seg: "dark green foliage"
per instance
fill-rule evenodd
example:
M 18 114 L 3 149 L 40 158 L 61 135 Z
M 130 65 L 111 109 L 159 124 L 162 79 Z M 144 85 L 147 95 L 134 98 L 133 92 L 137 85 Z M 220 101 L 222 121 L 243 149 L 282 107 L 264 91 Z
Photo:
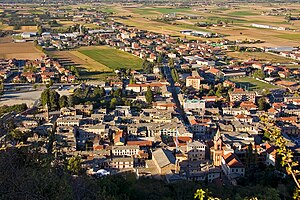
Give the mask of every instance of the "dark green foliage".
M 257 70 L 253 73 L 253 77 L 255 78 L 264 79 L 265 77 L 265 75 L 263 71 L 261 70 Z
M 177 70 L 174 68 L 172 68 L 171 71 L 171 75 L 174 81 L 174 82 L 178 82 L 179 80 L 179 76 Z
M 152 91 L 150 87 L 148 87 L 146 92 L 145 96 L 147 103 L 151 104 L 153 101 L 153 97 L 154 99 Z
M 144 61 L 142 66 L 145 73 L 149 74 L 153 73 L 153 70 L 154 64 L 146 60 Z
M 24 103 L 22 104 L 18 104 L 11 106 L 7 106 L 5 105 L 0 107 L 0 116 L 1 116 L 6 113 L 12 112 L 13 111 L 17 113 L 23 112 L 24 111 L 28 109 L 27 105 Z
M 47 105 L 49 110 L 51 111 L 56 110 L 60 108 L 59 103 L 59 94 L 54 90 L 52 90 L 48 88 L 44 90 L 41 95 L 41 102 L 43 106 L 45 106 Z
M 263 97 L 259 99 L 258 102 L 258 109 L 262 111 L 267 111 L 270 107 L 271 106 L 267 103 L 265 98 Z
M 67 107 L 68 107 L 69 102 L 68 101 L 68 97 L 64 95 L 60 97 L 59 100 L 59 104 L 60 108 Z
M 253 179 L 258 180 L 257 184 L 242 186 L 222 185 L 214 183 L 206 185 L 194 182 L 182 181 L 168 184 L 160 180 L 143 178 L 137 180 L 134 174 L 120 175 L 115 175 L 97 179 L 97 178 L 88 177 L 83 174 L 79 173 L 79 176 L 74 177 L 68 171 L 68 162 L 64 165 L 51 165 L 52 157 L 26 148 L 12 149 L 1 152 L 0 157 L 0 199 L 16 200 L 23 199 L 74 199 L 125 200 L 138 200 L 142 199 L 149 200 L 155 200 L 160 199 L 165 200 L 170 199 L 186 200 L 193 199 L 195 191 L 200 188 L 204 190 L 211 196 L 226 199 L 248 199 L 251 197 L 257 197 L 258 199 L 275 200 L 279 200 L 279 191 L 276 185 L 271 185 L 274 180 L 274 169 L 264 170 Z M 284 197 L 289 200 L 289 195 Z M 248 184 L 254 181 L 247 181 Z

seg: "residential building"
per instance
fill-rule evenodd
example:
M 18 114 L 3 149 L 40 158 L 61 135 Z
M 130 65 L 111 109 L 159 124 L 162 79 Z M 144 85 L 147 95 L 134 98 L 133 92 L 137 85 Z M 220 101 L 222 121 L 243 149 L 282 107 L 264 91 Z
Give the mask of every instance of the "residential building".
M 186 87 L 191 87 L 198 90 L 199 90 L 201 85 L 200 81 L 201 83 L 201 78 L 197 76 L 197 77 L 190 76 L 186 78 Z
M 187 145 L 187 149 L 188 159 L 191 161 L 204 161 L 206 158 L 206 144 L 203 143 L 199 141 L 195 141 L 193 142 L 188 142 Z
M 245 175 L 245 168 L 243 164 L 239 159 L 234 153 L 229 153 L 222 156 L 222 160 L 221 164 L 223 173 L 231 180 L 231 179 L 235 179 L 239 177 L 244 177 Z

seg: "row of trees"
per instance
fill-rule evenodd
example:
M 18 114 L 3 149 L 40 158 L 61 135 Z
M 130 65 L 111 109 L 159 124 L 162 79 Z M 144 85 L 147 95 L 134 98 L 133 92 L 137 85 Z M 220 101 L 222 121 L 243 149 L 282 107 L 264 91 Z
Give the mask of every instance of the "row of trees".
M 49 110 L 51 111 L 58 110 L 60 108 L 59 101 L 60 97 L 58 93 L 54 90 L 52 90 L 48 88 L 44 90 L 41 95 L 41 103 L 44 107 L 45 106 L 47 105 Z

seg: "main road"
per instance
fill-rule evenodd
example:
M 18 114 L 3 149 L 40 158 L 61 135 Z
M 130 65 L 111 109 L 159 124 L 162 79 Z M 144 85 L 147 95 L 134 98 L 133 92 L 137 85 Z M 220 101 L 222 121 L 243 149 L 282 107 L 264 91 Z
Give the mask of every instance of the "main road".
M 163 72 L 167 80 L 170 84 L 170 86 L 168 88 L 172 95 L 174 102 L 176 105 L 178 113 L 179 113 L 182 120 L 187 127 L 189 127 L 190 124 L 185 112 L 182 108 L 182 106 L 179 100 L 177 91 L 176 90 L 175 83 L 171 74 L 170 66 L 169 68 L 166 64 L 163 67 Z

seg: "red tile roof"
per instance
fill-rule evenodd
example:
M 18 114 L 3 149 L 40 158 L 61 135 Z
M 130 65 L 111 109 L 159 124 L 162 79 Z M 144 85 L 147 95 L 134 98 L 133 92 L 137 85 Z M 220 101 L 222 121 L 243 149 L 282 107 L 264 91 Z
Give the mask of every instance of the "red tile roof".
M 227 153 L 229 154 L 223 155 L 223 160 L 224 158 L 225 162 L 229 167 L 234 168 L 240 168 L 244 167 L 244 166 L 235 154 L 231 153 Z

